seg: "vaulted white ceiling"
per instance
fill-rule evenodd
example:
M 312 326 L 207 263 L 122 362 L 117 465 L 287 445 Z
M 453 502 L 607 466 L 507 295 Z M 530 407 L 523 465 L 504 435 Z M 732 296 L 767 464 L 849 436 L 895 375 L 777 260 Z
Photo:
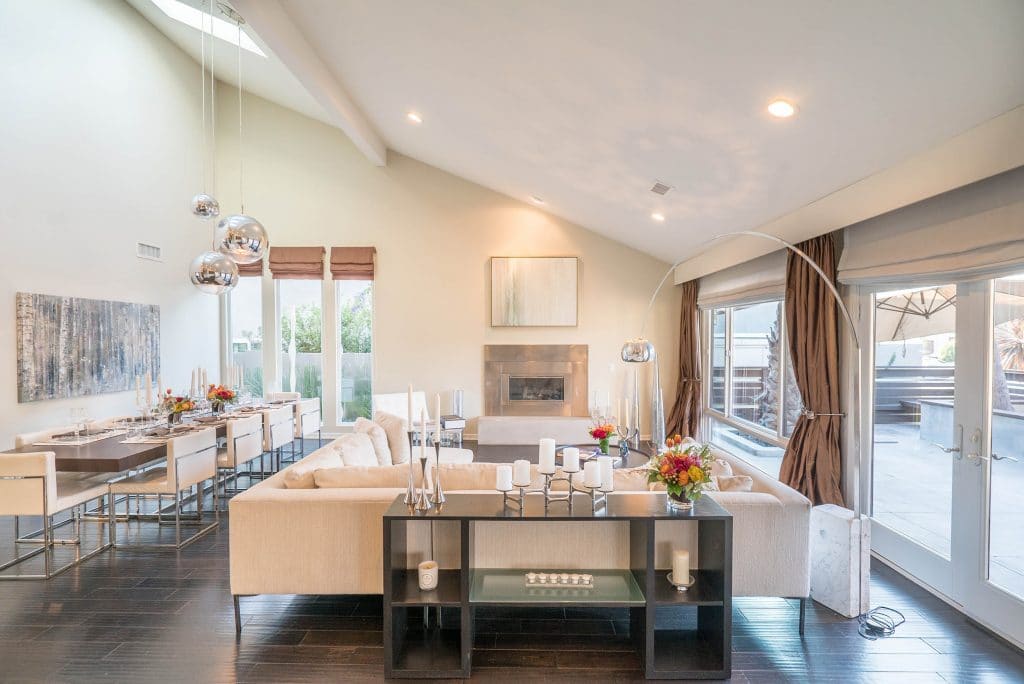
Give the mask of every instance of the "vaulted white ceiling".
M 306 86 L 332 79 L 369 124 L 354 135 L 381 139 L 387 147 L 520 199 L 543 197 L 546 210 L 669 261 L 693 253 L 712 235 L 762 226 L 936 146 L 1024 103 L 1024 4 L 1018 0 L 870 0 L 826 3 L 819 0 L 700 2 L 673 0 L 518 0 L 498 3 L 461 0 L 239 0 L 233 3 L 294 73 Z M 800 108 L 791 120 L 772 119 L 765 104 L 781 95 Z M 300 41 L 328 72 L 312 77 L 311 61 L 290 59 Z M 656 178 L 675 188 L 662 198 L 649 191 Z M 414 127 L 405 118 L 409 109 L 421 113 L 424 123 Z M 277 29 L 283 16 L 295 30 L 283 39 Z M 666 215 L 664 224 L 651 221 L 653 210 Z

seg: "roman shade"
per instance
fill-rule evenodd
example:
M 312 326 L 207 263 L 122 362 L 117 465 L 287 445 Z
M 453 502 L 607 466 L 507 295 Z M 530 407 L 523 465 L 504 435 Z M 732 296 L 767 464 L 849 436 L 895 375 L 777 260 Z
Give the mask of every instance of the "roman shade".
M 844 231 L 845 243 L 838 270 L 839 282 L 859 285 L 917 283 L 930 279 L 943 282 L 988 279 L 1024 269 L 1024 166 L 942 194 L 848 227 Z
M 786 250 L 783 249 L 705 276 L 699 279 L 697 305 L 703 309 L 726 305 L 748 304 L 763 301 L 782 299 L 785 293 L 786 259 Z
M 326 251 L 324 247 L 270 247 L 270 267 L 273 279 L 280 279 L 322 280 L 324 276 L 324 256 Z
M 253 263 L 245 264 L 237 264 L 239 273 L 240 276 L 257 277 L 262 277 L 264 273 L 264 260 L 261 259 Z
M 330 269 L 333 280 L 374 280 L 374 260 L 376 252 L 375 247 L 332 247 L 330 258 Z

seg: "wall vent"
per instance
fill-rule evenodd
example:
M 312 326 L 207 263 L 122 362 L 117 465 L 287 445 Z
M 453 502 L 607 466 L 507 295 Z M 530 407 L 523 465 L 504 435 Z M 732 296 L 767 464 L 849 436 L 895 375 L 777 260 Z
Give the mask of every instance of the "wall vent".
M 651 188 L 651 192 L 664 196 L 673 187 L 661 181 L 656 180 Z
M 139 258 L 156 261 L 162 261 L 161 254 L 161 247 L 141 242 L 137 242 L 137 257 Z

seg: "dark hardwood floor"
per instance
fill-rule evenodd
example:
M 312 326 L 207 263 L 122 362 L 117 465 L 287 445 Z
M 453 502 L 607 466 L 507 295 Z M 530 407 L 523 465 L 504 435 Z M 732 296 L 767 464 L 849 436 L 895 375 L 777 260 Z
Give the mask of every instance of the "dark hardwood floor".
M 377 681 L 383 679 L 381 599 L 376 596 L 267 596 L 242 599 L 243 637 L 236 644 L 228 579 L 227 520 L 217 531 L 180 552 L 117 551 L 104 553 L 50 581 L 0 582 L 0 682 L 236 682 Z M 895 607 L 908 617 L 893 638 L 869 642 L 858 635 L 856 621 L 846 620 L 815 604 L 809 605 L 806 637 L 798 636 L 796 601 L 738 598 L 734 610 L 734 682 L 1024 682 L 1024 655 L 971 625 L 958 613 L 887 568 L 876 565 L 872 575 L 872 604 Z M 474 681 L 637 681 L 642 679 L 637 658 L 631 651 L 624 612 L 610 609 L 494 609 L 480 612 L 474 658 Z M 10 557 L 13 528 L 8 518 L 0 522 L 0 553 Z

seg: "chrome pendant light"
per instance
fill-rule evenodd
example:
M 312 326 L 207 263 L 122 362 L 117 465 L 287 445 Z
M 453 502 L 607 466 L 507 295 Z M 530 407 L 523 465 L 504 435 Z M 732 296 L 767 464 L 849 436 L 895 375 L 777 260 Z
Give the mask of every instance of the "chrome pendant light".
M 236 23 L 238 34 L 238 60 L 237 64 L 238 92 L 239 164 L 239 190 L 240 212 L 226 217 L 218 221 L 213 247 L 240 264 L 255 263 L 262 260 L 269 246 L 267 233 L 263 225 L 254 218 L 245 214 L 244 197 L 244 182 L 242 109 L 243 99 L 241 57 L 241 29 L 244 19 L 234 11 L 222 5 L 221 10 Z
M 201 254 L 194 259 L 190 267 L 190 281 L 203 293 L 214 295 L 223 294 L 236 286 L 239 276 L 238 266 L 233 259 L 217 251 L 208 251 Z

